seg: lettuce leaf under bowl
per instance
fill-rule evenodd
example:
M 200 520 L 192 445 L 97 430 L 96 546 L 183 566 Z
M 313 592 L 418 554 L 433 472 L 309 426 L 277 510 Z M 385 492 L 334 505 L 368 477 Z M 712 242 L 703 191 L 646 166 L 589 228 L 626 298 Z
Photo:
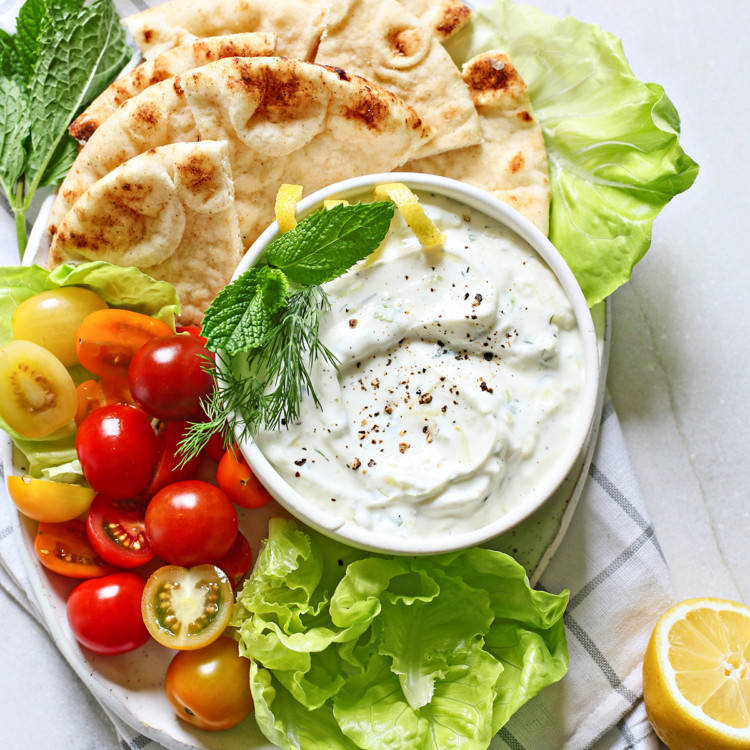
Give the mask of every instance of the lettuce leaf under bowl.
M 51 272 L 36 265 L 26 266 L 0 267 L 0 347 L 12 340 L 11 317 L 16 307 L 25 300 L 41 292 L 66 286 L 81 286 L 96 292 L 112 307 L 124 308 L 156 317 L 174 328 L 176 316 L 181 309 L 175 288 L 166 282 L 153 279 L 136 268 L 119 266 L 98 261 L 75 266 L 61 265 Z M 0 428 L 10 435 L 16 447 L 26 458 L 25 472 L 34 477 L 74 483 L 84 481 L 75 450 L 75 429 L 63 428 L 52 435 L 41 439 L 28 438 L 15 432 L 0 417 Z M 94 376 L 79 365 L 69 369 L 76 385 Z
M 699 167 L 679 146 L 680 123 L 678 113 L 660 85 L 640 82 L 631 71 L 619 40 L 599 27 L 568 17 L 562 19 L 510 0 L 498 0 L 493 6 L 477 10 L 472 23 L 447 45 L 455 60 L 461 64 L 481 52 L 495 49 L 508 53 L 528 86 L 533 108 L 541 123 L 548 155 L 552 193 L 550 216 L 550 238 L 574 272 L 590 306 L 600 302 L 630 278 L 633 268 L 650 246 L 653 220 L 671 198 L 693 185 Z
M 518 708 L 546 686 L 562 678 L 568 668 L 567 648 L 562 618 L 569 592 L 556 595 L 530 589 L 524 569 L 506 554 L 479 548 L 431 557 L 389 557 L 353 549 L 306 528 L 294 520 L 277 518 L 269 522 L 269 536 L 253 573 L 239 593 L 232 623 L 237 626 L 241 652 L 252 660 L 251 683 L 258 724 L 268 739 L 284 748 L 314 749 L 403 748 L 426 750 L 449 747 L 471 750 L 488 747 L 493 736 Z

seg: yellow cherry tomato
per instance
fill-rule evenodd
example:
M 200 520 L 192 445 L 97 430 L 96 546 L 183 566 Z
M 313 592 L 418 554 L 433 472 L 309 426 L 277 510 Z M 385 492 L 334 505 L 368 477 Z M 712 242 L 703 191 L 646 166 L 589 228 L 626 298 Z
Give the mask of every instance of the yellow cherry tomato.
M 32 478 L 28 476 L 8 476 L 7 483 L 9 495 L 19 511 L 28 517 L 38 521 L 53 523 L 67 522 L 81 515 L 87 511 L 96 493 L 93 489 L 83 486 Z

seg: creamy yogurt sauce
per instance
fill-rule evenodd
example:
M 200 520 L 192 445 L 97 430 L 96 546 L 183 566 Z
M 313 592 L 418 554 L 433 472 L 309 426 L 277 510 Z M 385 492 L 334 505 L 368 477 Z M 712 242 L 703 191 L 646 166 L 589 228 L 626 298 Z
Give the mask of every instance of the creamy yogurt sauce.
M 339 360 L 339 370 L 318 361 L 311 376 L 323 409 L 305 395 L 299 421 L 285 429 L 260 434 L 256 441 L 264 456 L 295 490 L 327 512 L 369 530 L 401 536 L 431 536 L 472 531 L 512 510 L 559 461 L 579 417 L 585 378 L 583 343 L 571 305 L 558 280 L 535 251 L 515 233 L 483 214 L 443 196 L 419 195 L 426 212 L 447 236 L 443 248 L 424 250 L 397 211 L 389 235 L 379 251 L 325 287 L 333 305 L 321 323 L 321 338 Z

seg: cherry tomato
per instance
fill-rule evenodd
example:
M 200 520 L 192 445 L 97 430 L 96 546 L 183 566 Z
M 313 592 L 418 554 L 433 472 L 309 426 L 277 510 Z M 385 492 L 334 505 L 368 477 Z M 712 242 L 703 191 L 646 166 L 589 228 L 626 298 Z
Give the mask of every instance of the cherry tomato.
M 21 339 L 34 342 L 48 350 L 67 367 L 79 364 L 76 352 L 76 333 L 83 319 L 92 312 L 107 308 L 107 303 L 96 292 L 83 288 L 70 286 L 42 292 L 27 299 L 17 306 L 11 317 L 13 339 Z
M 237 642 L 223 635 L 205 648 L 177 653 L 168 667 L 165 679 L 164 689 L 168 700 L 179 718 L 194 726 L 206 730 L 222 730 L 237 725 L 253 711 L 253 703 L 249 682 L 250 660 L 240 655 Z
M 98 380 L 91 379 L 80 384 L 76 389 L 78 405 L 75 417 L 76 425 L 80 425 L 84 418 L 94 410 L 106 405 L 119 404 L 127 404 L 137 406 L 129 390 L 128 382 L 126 378 L 103 377 Z
M 259 508 L 271 502 L 273 498 L 253 473 L 241 453 L 235 448 L 235 455 L 231 448 L 225 452 L 219 463 L 217 471 L 217 484 L 233 503 L 249 509 Z
M 225 629 L 230 619 L 233 607 L 232 587 L 224 572 L 212 565 L 199 565 L 191 568 L 169 565 L 158 569 L 149 578 L 144 589 L 141 604 L 142 619 L 151 635 L 161 644 L 173 649 L 190 650 L 201 648 L 215 641 Z
M 119 309 L 107 309 L 93 312 L 86 317 L 79 327 L 76 336 L 76 351 L 79 361 L 85 368 L 99 376 L 127 377 L 129 364 L 137 350 L 148 341 L 154 338 L 172 335 L 172 331 L 169 326 L 155 318 L 132 311 Z
M 97 578 L 115 572 L 116 568 L 102 560 L 95 552 L 88 541 L 85 523 L 77 518 L 64 523 L 52 523 L 40 522 L 35 539 L 35 552 L 41 563 L 50 570 L 65 576 L 75 578 Z
M 233 588 L 236 588 L 238 584 L 251 568 L 253 557 L 251 547 L 245 536 L 238 531 L 235 541 L 227 554 L 219 560 L 213 563 L 222 570 L 230 580 Z
M 221 490 L 205 481 L 197 480 L 188 480 L 171 484 L 159 491 L 149 502 L 145 515 L 146 533 L 157 555 L 172 565 L 190 566 L 208 563 L 221 558 L 229 551 L 237 536 L 238 522 L 234 506 Z
M 99 494 L 94 499 L 89 510 L 86 521 L 87 535 L 93 549 L 105 561 L 122 568 L 133 568 L 150 562 L 155 554 L 146 536 L 144 523 L 145 505 L 132 499 L 115 499 Z
M 139 648 L 148 641 L 149 635 L 141 616 L 141 601 L 145 583 L 144 579 L 132 572 L 117 572 L 102 578 L 85 581 L 77 586 L 70 594 L 66 607 L 68 622 L 75 637 L 84 646 L 97 653 L 110 655 L 119 654 Z
M 204 345 L 207 343 L 207 339 L 201 335 L 201 328 L 197 326 L 179 326 L 175 328 L 177 333 L 187 333 L 192 336 L 196 338 Z
M 82 421 L 76 436 L 76 448 L 85 478 L 96 491 L 117 499 L 136 496 L 146 488 L 154 474 L 157 458 L 157 439 L 148 418 L 144 413 L 129 405 L 108 405 L 95 410 Z
M 87 511 L 95 495 L 94 490 L 84 486 L 32 478 L 28 476 L 8 476 L 7 483 L 9 495 L 19 511 L 26 516 L 35 520 L 56 523 L 66 522 L 76 518 Z
M 13 340 L 0 348 L 0 414 L 10 428 L 21 435 L 31 438 L 44 438 L 72 421 L 76 411 L 77 401 L 75 385 L 68 371 L 60 361 L 46 349 L 30 341 Z
M 205 417 L 200 401 L 210 395 L 214 386 L 213 377 L 204 369 L 210 357 L 209 353 L 197 338 L 190 336 L 175 335 L 152 340 L 143 345 L 135 354 L 130 365 L 128 377 L 131 392 L 137 404 L 150 415 L 166 421 L 195 421 Z
M 224 441 L 222 436 L 218 433 L 212 433 L 207 443 L 202 450 L 202 454 L 208 456 L 209 458 L 217 463 L 219 463 L 225 452 Z
M 201 461 L 200 455 L 193 457 L 182 465 L 182 456 L 177 449 L 189 426 L 189 422 L 167 422 L 162 424 L 157 435 L 157 451 L 158 455 L 156 469 L 151 481 L 143 494 L 144 499 L 150 499 L 160 490 L 169 484 L 194 478 L 200 469 Z

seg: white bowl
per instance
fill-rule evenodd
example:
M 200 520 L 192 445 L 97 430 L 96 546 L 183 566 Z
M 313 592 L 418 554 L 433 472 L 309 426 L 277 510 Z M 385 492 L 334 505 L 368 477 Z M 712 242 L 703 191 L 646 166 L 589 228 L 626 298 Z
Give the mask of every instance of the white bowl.
M 433 554 L 451 551 L 481 544 L 509 530 L 543 505 L 561 484 L 586 445 L 596 407 L 600 362 L 595 329 L 586 301 L 576 280 L 563 258 L 550 242 L 530 221 L 488 192 L 448 178 L 418 173 L 389 173 L 357 177 L 328 186 L 301 200 L 296 213 L 300 219 L 322 207 L 323 200 L 328 198 L 349 199 L 359 198 L 379 183 L 400 182 L 415 190 L 432 192 L 463 203 L 483 213 L 515 232 L 537 252 L 556 276 L 571 303 L 583 341 L 585 383 L 582 391 L 578 422 L 567 435 L 561 458 L 550 473 L 510 511 L 474 530 L 437 536 L 399 536 L 370 530 L 326 512 L 295 489 L 279 474 L 252 439 L 239 439 L 240 447 L 253 471 L 276 499 L 295 516 L 318 531 L 358 548 L 393 554 Z M 253 265 L 280 232 L 275 221 L 249 249 L 234 274 L 235 279 Z

